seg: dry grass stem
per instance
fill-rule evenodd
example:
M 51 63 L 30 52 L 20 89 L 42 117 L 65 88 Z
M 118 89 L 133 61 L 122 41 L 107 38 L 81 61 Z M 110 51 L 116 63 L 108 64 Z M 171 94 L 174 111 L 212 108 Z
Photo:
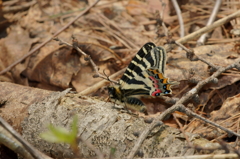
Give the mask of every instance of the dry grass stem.
M 62 28 L 57 31 L 52 37 L 50 37 L 38 46 L 33 49 L 26 54 L 21 58 L 6 68 L 0 72 L 0 75 L 5 73 L 12 69 L 15 66 L 21 62 L 25 59 L 30 56 L 35 52 L 45 45 L 49 42 L 55 37 L 60 34 L 60 33 L 66 29 L 78 19 L 86 13 L 100 1 L 101 0 L 96 0 L 94 3 L 83 11 L 71 21 L 66 25 Z

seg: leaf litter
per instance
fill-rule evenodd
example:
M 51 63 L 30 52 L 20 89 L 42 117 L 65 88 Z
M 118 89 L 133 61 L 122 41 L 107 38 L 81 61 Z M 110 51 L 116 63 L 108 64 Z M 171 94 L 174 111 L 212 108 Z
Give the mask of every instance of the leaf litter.
M 155 15 L 155 11 L 164 8 L 161 2 L 156 0 L 151 0 L 141 1 L 135 0 L 125 1 L 127 0 L 118 1 L 102 0 L 87 14 L 83 16 L 67 29 L 58 36 L 65 41 L 71 41 L 71 36 L 75 35 L 79 41 L 80 47 L 85 52 L 90 55 L 99 68 L 100 72 L 105 72 L 108 76 L 121 69 L 126 67 L 139 48 L 145 43 L 150 41 L 154 42 L 158 45 L 163 45 L 167 43 L 167 37 L 158 37 L 157 28 L 158 20 Z M 80 12 L 89 5 L 82 1 L 42 1 L 28 6 L 17 11 L 11 11 L 11 6 L 29 4 L 26 0 L 11 5 L 7 2 L 3 2 L 3 6 L 9 10 L 1 9 L 4 14 L 3 21 L 10 22 L 2 32 L 0 42 L 0 69 L 1 71 L 44 41 L 74 18 Z M 1 82 L 9 82 L 51 90 L 62 90 L 71 87 L 78 92 L 82 91 L 100 81 L 100 78 L 92 78 L 94 71 L 89 63 L 85 61 L 82 56 L 76 53 L 76 50 L 66 46 L 61 46 L 55 41 L 51 41 L 32 55 L 17 65 L 9 72 L 0 76 Z M 239 131 L 239 93 L 240 77 L 239 70 L 233 69 L 224 73 L 219 79 L 218 83 L 205 86 L 199 94 L 200 100 L 200 104 L 194 105 L 193 110 L 207 118 L 235 132 Z M 196 47 L 196 40 L 188 41 L 184 46 L 194 49 L 195 53 L 215 65 L 224 67 L 234 62 L 239 55 L 239 35 L 231 35 L 231 29 L 239 29 L 239 19 L 235 19 L 229 23 L 215 29 L 211 37 L 207 40 L 206 45 Z M 208 78 L 212 73 L 208 65 L 199 61 L 191 61 L 187 59 L 185 51 L 179 51 L 177 48 L 168 53 L 168 59 L 166 71 L 166 76 L 173 81 L 180 81 L 180 86 L 173 88 L 173 97 L 180 97 L 191 89 L 195 85 L 189 82 L 191 76 L 199 80 Z M 186 35 L 191 33 L 204 26 L 209 17 L 214 6 L 214 2 L 196 1 L 178 2 L 182 10 L 182 16 L 184 20 L 184 30 Z M 185 127 L 185 131 L 200 134 L 209 139 L 229 139 L 226 133 L 209 126 L 198 120 L 189 118 Z M 174 9 L 170 1 L 165 0 L 166 7 L 163 13 L 163 19 L 172 35 L 172 39 L 176 40 L 180 38 L 178 18 Z M 224 1 L 216 17 L 221 18 L 236 11 L 240 6 L 234 5 L 233 1 Z M 164 104 L 159 104 L 159 99 L 156 104 L 149 106 L 150 115 L 166 109 Z M 96 96 L 107 97 L 106 90 L 101 89 L 97 92 L 93 92 L 89 95 Z M 192 105 L 189 102 L 187 106 Z M 174 127 L 178 127 L 176 123 Z

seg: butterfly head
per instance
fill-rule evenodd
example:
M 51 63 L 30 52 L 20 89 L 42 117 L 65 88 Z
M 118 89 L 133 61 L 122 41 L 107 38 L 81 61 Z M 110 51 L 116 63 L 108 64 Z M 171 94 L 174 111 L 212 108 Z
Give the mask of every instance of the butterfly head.
M 109 86 L 108 88 L 108 92 L 111 99 L 120 100 L 121 100 L 122 92 L 121 94 L 120 86 L 119 85 L 115 85 L 113 86 Z

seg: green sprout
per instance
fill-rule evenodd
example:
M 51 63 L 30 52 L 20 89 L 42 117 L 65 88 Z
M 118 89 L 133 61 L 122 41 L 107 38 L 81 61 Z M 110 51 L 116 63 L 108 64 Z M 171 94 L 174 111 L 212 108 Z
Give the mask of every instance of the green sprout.
M 58 143 L 66 143 L 70 144 L 73 149 L 76 149 L 77 147 L 77 139 L 78 129 L 77 124 L 78 120 L 77 115 L 75 115 L 71 124 L 71 130 L 69 131 L 65 128 L 64 127 L 54 126 L 51 123 L 48 127 L 49 130 L 40 134 L 40 137 L 49 142 Z

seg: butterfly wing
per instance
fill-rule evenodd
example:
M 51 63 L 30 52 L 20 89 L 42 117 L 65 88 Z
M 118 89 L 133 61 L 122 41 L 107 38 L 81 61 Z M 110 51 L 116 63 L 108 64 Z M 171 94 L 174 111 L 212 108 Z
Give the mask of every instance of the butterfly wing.
M 121 79 L 118 86 L 110 87 L 109 90 L 110 96 L 112 100 L 116 100 L 120 102 L 125 104 L 128 108 L 145 112 L 146 108 L 142 101 L 134 96 L 141 95 L 145 95 L 156 96 L 168 94 L 171 94 L 171 87 L 174 83 L 168 81 L 168 78 L 164 78 L 164 71 L 166 63 L 166 53 L 165 49 L 161 47 L 157 47 L 152 43 L 146 43 L 138 52 L 129 65 Z
M 120 84 L 125 83 L 126 83 L 134 77 L 138 73 L 143 71 L 147 68 L 149 63 L 153 61 L 148 62 L 146 58 L 144 57 L 147 55 L 151 52 L 152 49 L 156 47 L 154 43 L 148 42 L 150 43 L 146 43 L 138 52 L 132 60 L 127 68 L 125 72 L 120 80 Z M 148 59 L 151 60 L 151 59 L 152 58 Z
M 169 82 L 169 79 L 165 77 L 163 73 L 158 69 L 153 68 L 149 68 L 151 69 L 148 69 L 144 72 L 143 73 L 151 82 L 145 84 L 149 86 L 152 84 L 152 87 L 148 87 L 151 88 L 147 90 L 149 90 L 149 95 L 154 96 L 159 96 L 163 95 L 170 94 L 172 93 L 171 86 L 174 85 L 179 84 L 176 82 Z
M 166 63 L 166 52 L 164 48 L 160 47 L 153 47 L 156 46 L 152 43 L 147 43 L 140 49 L 138 53 L 132 61 L 127 69 L 120 82 L 122 91 L 126 95 L 124 96 L 143 95 L 158 95 L 157 92 L 159 92 L 160 94 L 160 89 L 161 87 L 161 95 L 163 95 L 163 92 L 169 91 L 170 92 L 164 94 L 170 94 L 171 92 L 170 87 L 167 87 L 168 81 L 168 79 L 163 76 L 164 71 Z M 151 75 L 155 73 L 156 73 L 156 77 L 161 74 L 161 78 L 157 79 L 155 79 L 154 75 Z M 152 72 L 148 69 L 157 70 L 157 71 Z M 165 82 L 164 84 L 160 82 L 162 81 Z M 166 86 L 162 86 L 165 84 L 166 84 Z M 166 90 L 164 90 L 165 88 L 166 87 Z M 152 93 L 155 92 L 155 94 Z M 140 54 L 139 56 L 137 55 Z
M 138 74 L 140 75 L 128 81 L 128 83 L 126 87 L 125 84 L 122 88 L 122 91 L 124 91 L 125 96 L 144 95 L 157 96 L 158 96 L 170 94 L 172 93 L 171 86 L 174 85 L 179 84 L 175 82 L 169 82 L 169 79 L 164 76 L 164 74 L 159 71 L 159 69 L 154 68 L 150 68 L 146 70 Z M 145 80 L 143 80 L 139 79 L 140 76 L 144 76 L 145 78 Z

